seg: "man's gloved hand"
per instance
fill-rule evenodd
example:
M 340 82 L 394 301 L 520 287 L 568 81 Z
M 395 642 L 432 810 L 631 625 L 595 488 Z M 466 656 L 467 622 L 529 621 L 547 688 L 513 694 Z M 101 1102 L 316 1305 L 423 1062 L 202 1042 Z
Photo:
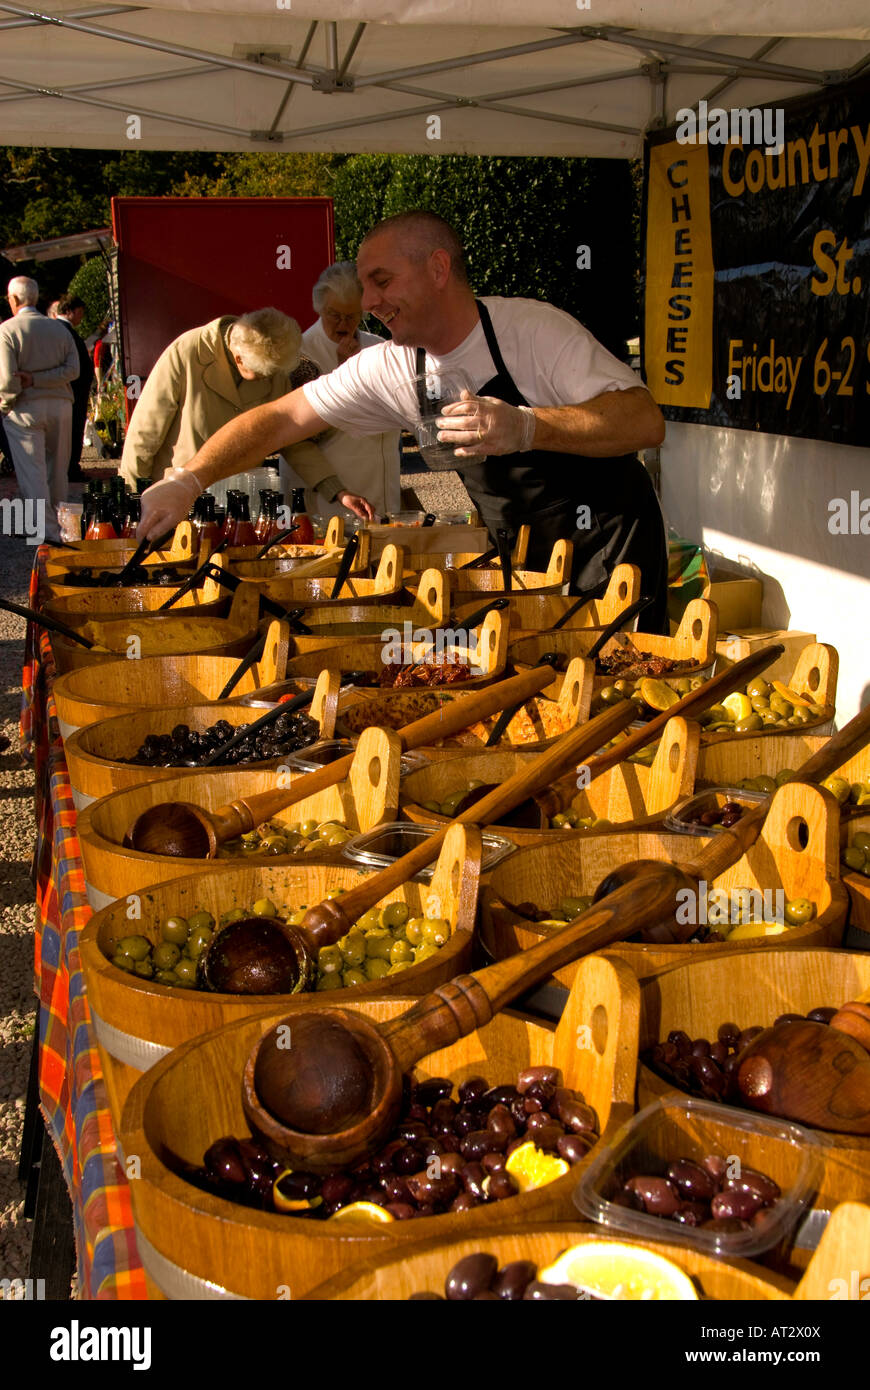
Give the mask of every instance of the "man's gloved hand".
M 437 420 L 439 441 L 452 446 L 458 458 L 496 456 L 526 451 L 532 447 L 535 429 L 535 417 L 530 407 L 516 407 L 492 397 L 475 396 L 464 390 L 459 401 L 445 405 Z
M 376 520 L 375 510 L 365 497 L 353 494 L 347 491 L 338 492 L 335 500 L 341 505 L 345 507 L 364 520 Z
M 143 492 L 141 499 L 141 519 L 137 529 L 137 540 L 156 539 L 187 518 L 194 500 L 202 491 L 202 487 L 192 473 L 180 468 L 168 469 L 161 479 Z

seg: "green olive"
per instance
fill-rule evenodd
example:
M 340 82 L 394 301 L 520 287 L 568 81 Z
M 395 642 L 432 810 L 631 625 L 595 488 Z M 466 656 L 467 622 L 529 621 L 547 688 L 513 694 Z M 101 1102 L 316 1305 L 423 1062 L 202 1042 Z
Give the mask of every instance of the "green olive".
M 307 912 L 307 908 L 301 907 L 287 915 L 285 918 L 288 924 L 296 926 L 302 923 Z
M 615 685 L 610 685 L 599 691 L 599 699 L 604 705 L 614 704 L 622 701 L 624 697 L 622 692 L 616 689 Z
M 273 856 L 281 855 L 288 852 L 288 845 L 287 841 L 283 835 L 275 835 L 271 834 L 265 837 L 261 843 L 262 850 L 266 855 Z
M 263 897 L 254 902 L 252 908 L 252 915 L 258 917 L 270 917 L 274 918 L 278 915 L 276 906 L 271 899 Z
M 128 956 L 135 962 L 145 960 L 151 954 L 151 942 L 145 936 L 137 935 L 123 938 L 116 947 L 116 952 Z
M 864 868 L 865 858 L 864 852 L 854 845 L 847 848 L 843 854 L 843 861 L 849 869 L 860 871 Z
M 376 908 L 372 908 L 363 914 L 358 920 L 355 925 L 359 931 L 364 932 L 380 928 L 381 924 L 380 917 L 380 910 Z
M 769 701 L 764 697 L 756 696 L 751 698 L 751 704 L 754 711 L 760 713 L 770 708 Z
M 330 836 L 337 830 L 341 831 L 345 828 L 337 822 L 333 821 L 328 821 L 323 823 L 318 827 L 317 834 L 320 840 L 328 842 Z
M 413 950 L 411 946 L 407 941 L 401 940 L 396 940 L 393 944 L 390 950 L 389 957 L 390 963 L 394 965 L 402 962 L 411 963 L 413 960 Z
M 318 967 L 321 972 L 326 973 L 341 972 L 345 963 L 339 944 L 331 944 L 320 949 L 318 955 Z
M 571 828 L 571 825 L 564 813 L 558 813 L 551 817 L 550 824 L 551 828 L 555 828 L 564 829 Z M 575 824 L 577 823 L 575 818 Z
M 380 912 L 380 924 L 385 928 L 392 930 L 406 925 L 410 915 L 409 908 L 405 902 L 393 902 L 385 906 Z
M 734 730 L 737 733 L 755 732 L 763 727 L 763 720 L 759 714 L 754 713 L 735 723 Z
M 343 973 L 341 978 L 344 987 L 348 988 L 364 984 L 368 982 L 368 978 L 363 969 L 356 967 L 349 967 Z
M 197 909 L 188 919 L 188 926 L 191 933 L 205 929 L 211 931 L 213 930 L 215 923 L 213 916 L 204 909 Z
M 566 897 L 561 900 L 559 904 L 559 909 L 565 916 L 567 920 L 571 920 L 575 917 L 579 915 L 591 905 L 591 898 L 584 896 L 577 896 L 575 897 Z
M 785 921 L 791 925 L 801 925 L 811 920 L 815 914 L 815 905 L 806 898 L 800 898 L 787 901 L 784 909 Z
M 197 969 L 196 962 L 182 958 L 177 963 L 174 968 L 175 973 L 180 981 L 192 984 L 196 982 Z
M 431 957 L 436 954 L 439 948 L 436 944 L 427 941 L 417 946 L 414 952 L 414 963 L 417 964 Z
M 766 775 L 760 775 L 755 778 L 755 785 L 757 790 L 771 796 L 777 790 L 777 784 L 774 778 Z
M 409 960 L 404 960 L 396 962 L 390 965 L 388 975 L 395 975 L 409 968 L 414 963 L 413 959 Z
M 192 931 L 183 953 L 189 958 L 196 962 L 207 948 L 215 934 L 206 928 L 196 932 Z
M 377 958 L 385 960 L 389 959 L 390 954 L 393 944 L 393 939 L 389 931 L 379 928 L 366 932 L 365 940 L 366 960 Z
M 459 803 L 466 794 L 466 789 L 463 788 L 450 794 L 441 804 L 441 814 L 446 816 L 452 818 Z
M 789 768 L 781 769 L 775 776 L 776 787 L 784 785 L 794 774 L 794 770 Z
M 613 687 L 623 695 L 630 695 L 634 687 L 634 683 L 625 678 L 621 678 L 613 682 Z
M 179 982 L 175 970 L 157 970 L 154 977 L 155 982 L 167 986 L 177 986 Z
M 749 682 L 746 687 L 746 693 L 750 698 L 757 697 L 769 698 L 771 690 L 771 685 L 760 677 Z
M 132 974 L 135 967 L 135 963 L 131 957 L 122 953 L 116 953 L 112 958 L 112 964 L 118 968 Z
M 789 717 L 793 711 L 793 707 L 790 702 L 783 697 L 778 692 L 774 692 L 770 698 L 770 707 L 773 712 L 782 717 Z
M 422 808 L 434 814 L 441 814 L 441 804 L 435 801 L 429 800 L 421 803 Z
M 188 920 L 179 916 L 172 916 L 166 920 L 161 929 L 162 936 L 165 941 L 178 945 L 184 945 L 188 937 L 190 925 Z
M 319 977 L 316 986 L 316 991 L 321 991 L 339 989 L 343 987 L 344 983 L 342 975 L 338 972 L 330 972 Z
M 852 845 L 860 850 L 866 855 L 870 856 L 870 833 L 863 831 L 857 831 L 852 838 Z
M 245 918 L 250 915 L 247 909 L 239 907 L 231 910 L 221 915 L 221 923 L 225 925 Z
M 366 957 L 366 945 L 365 938 L 361 932 L 353 929 L 338 943 L 346 967 L 351 968 L 360 966 Z
M 410 918 L 405 927 L 405 933 L 407 941 L 413 946 L 419 946 L 423 941 L 423 919 L 419 918 Z
M 181 958 L 181 952 L 176 944 L 169 942 L 163 942 L 154 948 L 153 955 L 153 961 L 155 968 L 159 971 L 172 971 Z
M 326 835 L 322 837 L 323 842 L 330 848 L 335 848 L 349 841 L 352 837 L 349 831 L 340 827 L 336 826 L 329 831 Z
M 363 967 L 367 980 L 377 980 L 383 978 L 390 973 L 390 960 L 378 957 L 367 958 Z
M 430 943 L 438 947 L 444 944 L 450 937 L 450 924 L 443 918 L 425 919 L 423 926 L 423 943 Z
M 154 968 L 152 962 L 148 959 L 135 962 L 134 972 L 138 977 L 149 979 L 153 977 L 154 973 Z
M 301 835 L 307 839 L 311 838 L 316 834 L 318 827 L 318 822 L 313 819 L 308 819 L 300 823 L 298 828 Z

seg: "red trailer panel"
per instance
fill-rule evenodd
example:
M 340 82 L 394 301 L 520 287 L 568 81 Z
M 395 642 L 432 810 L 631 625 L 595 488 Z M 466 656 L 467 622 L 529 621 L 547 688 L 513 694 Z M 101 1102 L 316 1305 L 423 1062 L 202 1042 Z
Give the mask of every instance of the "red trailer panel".
M 237 314 L 272 305 L 297 319 L 303 331 L 314 321 L 310 292 L 321 271 L 334 260 L 333 204 L 331 198 L 153 198 L 116 198 L 112 200 L 112 229 L 119 249 L 119 313 L 125 377 L 134 374 L 144 379 L 165 347 L 181 333 L 227 314 Z

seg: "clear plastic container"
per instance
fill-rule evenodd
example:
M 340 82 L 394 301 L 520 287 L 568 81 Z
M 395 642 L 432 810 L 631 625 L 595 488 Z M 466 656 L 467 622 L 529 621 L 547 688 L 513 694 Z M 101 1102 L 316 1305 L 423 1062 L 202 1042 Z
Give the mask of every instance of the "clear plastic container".
M 455 526 L 458 525 L 473 525 L 476 514 L 470 509 L 462 512 L 436 512 L 434 525 L 438 526 L 443 525 Z
M 721 808 L 727 802 L 737 802 L 747 811 L 768 799 L 763 793 L 727 786 L 718 786 L 699 792 L 673 807 L 663 822 L 663 829 L 672 833 L 699 836 L 714 834 L 722 827 L 718 825 L 707 826 L 694 823 L 702 814 Z
M 351 740 L 339 738 L 320 742 L 286 758 L 286 764 L 298 772 L 312 772 L 354 753 L 355 745 Z M 400 776 L 404 777 L 428 764 L 430 760 L 425 755 L 414 752 L 401 754 L 400 765 Z
M 421 527 L 426 515 L 424 511 L 419 510 L 417 511 L 406 511 L 390 512 L 386 514 L 386 518 L 384 524 L 391 526 Z
M 393 822 L 379 826 L 372 830 L 354 837 L 342 846 L 342 855 L 353 862 L 367 867 L 380 869 L 386 867 L 415 848 L 424 840 L 443 827 L 438 826 L 405 822 Z M 482 834 L 483 849 L 481 871 L 488 872 L 515 850 L 516 846 L 506 838 L 485 830 Z M 434 863 L 415 876 L 419 881 L 429 881 L 434 871 Z
M 592 1161 L 575 1189 L 573 1201 L 582 1215 L 616 1232 L 640 1239 L 673 1242 L 689 1246 L 710 1255 L 751 1259 L 788 1238 L 818 1185 L 824 1167 L 816 1135 L 798 1125 L 770 1116 L 740 1112 L 702 1100 L 669 1095 L 647 1106 L 618 1131 L 610 1145 Z M 775 1180 L 782 1192 L 765 1222 L 744 1231 L 722 1232 L 674 1223 L 669 1219 L 621 1206 L 611 1199 L 630 1176 L 664 1176 L 668 1165 L 679 1157 L 696 1161 L 715 1153 Z

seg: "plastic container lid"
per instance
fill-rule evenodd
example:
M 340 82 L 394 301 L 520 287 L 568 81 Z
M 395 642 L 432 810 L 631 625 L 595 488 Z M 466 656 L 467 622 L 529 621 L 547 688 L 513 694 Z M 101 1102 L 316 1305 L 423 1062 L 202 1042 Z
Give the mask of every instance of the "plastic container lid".
M 354 837 L 342 846 L 342 856 L 358 864 L 373 868 L 384 868 L 419 845 L 424 840 L 443 827 L 409 822 L 391 822 Z M 516 846 L 506 838 L 485 830 L 482 834 L 483 850 L 481 872 L 488 872 L 515 850 Z M 434 864 L 422 870 L 415 877 L 421 881 L 430 881 L 434 871 Z
M 717 825 L 707 826 L 692 823 L 693 819 L 706 811 L 719 807 L 726 801 L 735 801 L 748 806 L 760 804 L 767 799 L 764 793 L 747 790 L 729 786 L 716 786 L 697 793 L 674 806 L 664 820 L 663 829 L 669 832 L 694 836 L 708 836 L 717 832 L 721 827 Z
M 637 1238 L 684 1244 L 710 1255 L 751 1258 L 773 1247 L 792 1231 L 821 1178 L 823 1164 L 818 1140 L 812 1132 L 785 1120 L 760 1114 L 742 1112 L 706 1100 L 668 1095 L 644 1108 L 617 1132 L 609 1146 L 589 1163 L 572 1197 L 581 1214 L 608 1228 Z M 635 1175 L 663 1175 L 669 1163 L 679 1158 L 698 1160 L 714 1152 L 776 1180 L 782 1192 L 765 1223 L 740 1232 L 721 1232 L 678 1224 L 668 1219 L 624 1207 L 611 1200 L 623 1180 Z

